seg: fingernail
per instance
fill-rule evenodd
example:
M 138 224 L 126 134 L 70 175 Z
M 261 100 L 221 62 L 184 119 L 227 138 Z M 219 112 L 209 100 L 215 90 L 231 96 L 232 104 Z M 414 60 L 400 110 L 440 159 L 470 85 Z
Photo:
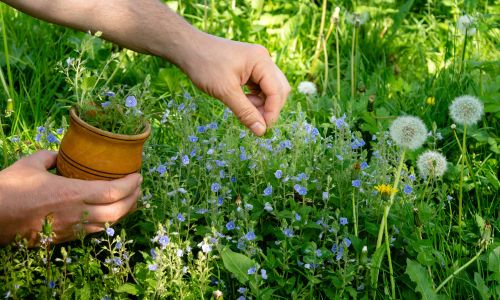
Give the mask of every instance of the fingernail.
M 266 127 L 262 124 L 260 122 L 256 122 L 250 126 L 250 128 L 256 135 L 260 136 L 264 134 L 266 130 Z

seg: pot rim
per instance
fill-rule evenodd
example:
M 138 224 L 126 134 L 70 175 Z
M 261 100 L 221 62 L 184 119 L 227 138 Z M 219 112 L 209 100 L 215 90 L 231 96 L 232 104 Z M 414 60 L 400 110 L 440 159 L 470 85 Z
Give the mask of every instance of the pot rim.
M 70 112 L 70 117 L 81 126 L 89 130 L 98 134 L 117 139 L 124 140 L 133 141 L 147 139 L 151 132 L 151 126 L 149 122 L 146 122 L 144 131 L 142 133 L 134 135 L 119 134 L 108 131 L 103 130 L 93 126 L 89 124 L 83 120 L 77 115 L 76 111 L 76 107 L 71 107 Z

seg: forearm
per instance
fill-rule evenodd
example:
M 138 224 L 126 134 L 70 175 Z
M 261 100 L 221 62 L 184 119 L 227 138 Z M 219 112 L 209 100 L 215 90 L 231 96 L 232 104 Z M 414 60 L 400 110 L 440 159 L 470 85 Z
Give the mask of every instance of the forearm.
M 138 52 L 156 55 L 166 59 L 182 67 L 186 64 L 188 54 L 197 48 L 198 38 L 204 35 L 158 0 L 52 0 L 0 0 L 17 9 L 37 18 L 76 29 L 81 31 L 102 32 L 102 37 L 124 47 Z

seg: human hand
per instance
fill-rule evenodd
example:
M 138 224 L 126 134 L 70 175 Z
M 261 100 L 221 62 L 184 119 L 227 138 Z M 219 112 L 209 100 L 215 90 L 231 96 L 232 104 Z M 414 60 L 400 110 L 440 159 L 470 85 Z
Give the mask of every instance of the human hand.
M 279 68 L 275 65 L 266 49 L 259 45 L 245 43 L 233 41 L 198 32 L 193 38 L 189 49 L 183 53 L 183 57 L 177 60 L 178 64 L 199 88 L 210 95 L 219 99 L 232 110 L 241 122 L 259 136 L 263 135 L 270 126 L 276 121 L 290 91 L 290 86 L 286 78 Z M 242 88 L 246 84 L 251 93 L 244 95 Z
M 54 242 L 58 243 L 74 239 L 81 229 L 86 233 L 91 233 L 103 230 L 106 223 L 112 223 L 117 221 L 136 207 L 136 201 L 140 194 L 140 186 L 142 179 L 141 174 L 132 174 L 120 179 L 112 181 L 88 181 L 61 177 L 46 171 L 55 167 L 57 153 L 48 151 L 40 151 L 30 156 L 22 159 L 0 172 L 0 244 L 8 244 L 19 234 L 27 239 L 30 246 L 37 244 L 43 221 L 47 215 L 52 214 L 53 220 L 52 227 L 55 234 Z M 85 220 L 81 218 L 86 215 Z

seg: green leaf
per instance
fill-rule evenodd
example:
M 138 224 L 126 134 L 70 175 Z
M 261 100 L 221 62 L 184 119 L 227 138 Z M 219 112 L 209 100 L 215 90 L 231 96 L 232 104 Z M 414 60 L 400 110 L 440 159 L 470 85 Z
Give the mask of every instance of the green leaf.
M 476 288 L 481 296 L 482 300 L 486 300 L 490 299 L 489 291 L 484 281 L 479 273 L 475 272 L 474 275 L 474 280 L 476 284 Z
M 225 268 L 230 272 L 237 278 L 240 283 L 245 284 L 249 280 L 248 275 L 248 270 L 252 267 L 256 266 L 256 264 L 253 260 L 246 256 L 242 254 L 234 252 L 227 247 L 225 247 L 221 252 L 221 257 L 223 261 Z
M 411 280 L 416 283 L 416 290 L 422 295 L 422 299 L 426 299 L 430 300 L 437 299 L 445 299 L 444 296 L 441 296 L 434 292 L 434 288 L 433 287 L 432 282 L 426 269 L 418 263 L 411 260 L 407 258 L 407 267 L 405 273 L 408 274 Z
M 115 287 L 115 292 L 120 293 L 126 293 L 132 295 L 137 295 L 139 291 L 137 287 L 134 285 L 130 283 L 126 283 L 122 285 L 116 288 Z
M 372 261 L 370 273 L 371 274 L 371 278 L 372 288 L 376 288 L 377 285 L 379 272 L 380 268 L 385 252 L 385 247 L 381 246 L 375 252 L 372 257 Z

